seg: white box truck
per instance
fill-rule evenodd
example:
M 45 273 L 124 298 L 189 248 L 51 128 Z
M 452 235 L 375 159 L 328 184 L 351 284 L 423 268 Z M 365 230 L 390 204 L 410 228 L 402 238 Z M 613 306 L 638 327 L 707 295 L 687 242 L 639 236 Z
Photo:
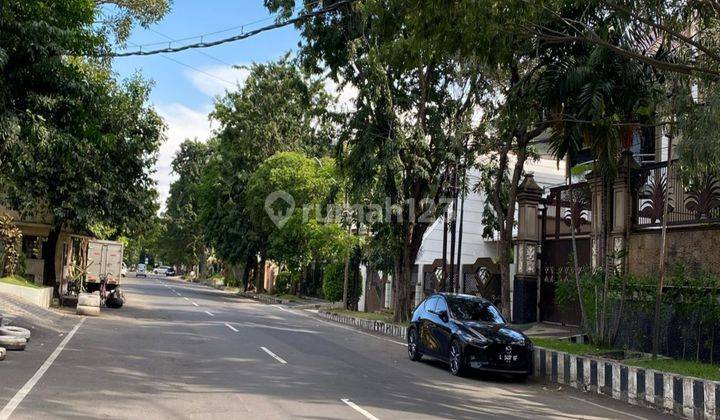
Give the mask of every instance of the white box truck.
M 88 266 L 85 286 L 86 292 L 93 293 L 99 290 L 100 294 L 101 302 L 113 307 L 121 307 L 124 301 L 120 287 L 123 259 L 123 255 L 124 247 L 122 243 L 118 242 L 103 240 L 90 240 L 88 248 Z

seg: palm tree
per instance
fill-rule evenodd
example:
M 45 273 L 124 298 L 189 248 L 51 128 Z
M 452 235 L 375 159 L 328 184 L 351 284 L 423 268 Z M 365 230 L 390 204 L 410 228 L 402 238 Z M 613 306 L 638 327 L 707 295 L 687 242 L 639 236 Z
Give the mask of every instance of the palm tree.
M 589 47 L 580 45 L 575 47 L 572 53 L 560 58 L 552 57 L 550 76 L 543 87 L 547 107 L 552 123 L 551 150 L 558 160 L 567 159 L 572 162 L 582 149 L 589 149 L 593 158 L 593 172 L 602 182 L 604 199 L 601 211 L 601 233 L 599 239 L 599 260 L 603 261 L 604 283 L 600 296 L 600 310 L 594 326 L 588 325 L 588 315 L 584 306 L 579 270 L 576 261 L 575 274 L 583 325 L 599 344 L 609 344 L 614 335 L 606 325 L 609 281 L 612 264 L 611 251 L 608 242 L 610 210 L 609 206 L 613 183 L 617 175 L 622 149 L 632 137 L 636 127 L 645 123 L 650 123 L 653 117 L 652 107 L 657 77 L 654 70 L 646 66 L 619 56 L 604 47 Z M 573 249 L 577 256 L 575 240 L 573 234 Z

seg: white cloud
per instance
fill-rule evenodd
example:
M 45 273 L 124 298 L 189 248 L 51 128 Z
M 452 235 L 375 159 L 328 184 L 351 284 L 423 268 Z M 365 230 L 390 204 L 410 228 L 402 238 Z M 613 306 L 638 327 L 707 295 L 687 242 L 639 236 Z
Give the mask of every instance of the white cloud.
M 157 186 L 160 198 L 161 209 L 163 211 L 168 194 L 170 184 L 176 179 L 176 175 L 172 173 L 171 163 L 182 142 L 186 139 L 195 138 L 201 141 L 206 141 L 211 135 L 213 130 L 216 126 L 216 122 L 208 120 L 208 115 L 211 110 L 209 106 L 205 109 L 196 110 L 179 103 L 172 103 L 164 105 L 156 105 L 156 109 L 167 125 L 166 134 L 167 138 L 160 148 L 158 159 L 155 168 L 154 179 L 158 182 Z
M 211 66 L 200 69 L 202 71 L 193 71 L 186 73 L 188 78 L 199 91 L 211 97 L 224 94 L 226 90 L 235 90 L 238 85 L 242 85 L 250 74 L 249 70 L 245 68 L 237 68 L 226 66 Z
M 342 112 L 350 112 L 355 110 L 355 100 L 358 94 L 358 89 L 352 84 L 348 83 L 341 87 L 340 84 L 329 78 L 325 80 L 325 90 L 330 94 L 337 98 L 337 104 L 333 107 L 333 111 Z

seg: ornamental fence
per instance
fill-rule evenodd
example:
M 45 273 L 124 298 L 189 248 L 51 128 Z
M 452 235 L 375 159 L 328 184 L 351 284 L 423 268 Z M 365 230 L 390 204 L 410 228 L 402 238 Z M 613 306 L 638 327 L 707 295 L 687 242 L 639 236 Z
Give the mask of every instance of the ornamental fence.
M 665 208 L 665 201 L 667 196 L 667 226 L 720 223 L 720 181 L 711 176 L 701 176 L 690 182 L 685 181 L 672 164 L 669 169 L 666 161 L 642 167 L 637 173 L 637 197 L 635 201 L 634 223 L 637 228 L 656 227 L 662 225 Z

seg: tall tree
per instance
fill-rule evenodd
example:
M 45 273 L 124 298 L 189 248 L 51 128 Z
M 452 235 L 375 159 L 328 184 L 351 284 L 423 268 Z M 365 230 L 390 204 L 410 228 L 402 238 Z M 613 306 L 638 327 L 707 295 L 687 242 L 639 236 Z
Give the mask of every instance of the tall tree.
M 320 157 L 327 153 L 334 135 L 334 117 L 330 110 L 335 99 L 325 91 L 323 83 L 316 77 L 310 77 L 300 70 L 288 55 L 277 61 L 265 64 L 252 64 L 248 79 L 236 91 L 228 93 L 216 103 L 215 109 L 211 116 L 219 121 L 220 127 L 217 132 L 217 148 L 205 172 L 203 181 L 201 218 L 209 242 L 222 260 L 231 264 L 244 264 L 246 276 L 249 268 L 258 265 L 258 255 L 264 253 L 268 240 L 255 232 L 255 220 L 250 219 L 244 199 L 249 177 L 263 161 L 278 152 L 287 151 L 301 151 L 310 156 Z
M 137 78 L 118 84 L 104 62 L 79 57 L 97 55 L 108 48 L 107 38 L 93 24 L 97 9 L 93 2 L 72 0 L 60 2 L 7 0 L 0 7 L 0 166 L 3 201 L 25 215 L 38 215 L 51 220 L 50 233 L 43 247 L 45 284 L 56 285 L 55 260 L 56 245 L 62 228 L 69 227 L 84 231 L 97 224 L 109 226 L 119 235 L 139 229 L 143 219 L 153 214 L 156 208 L 154 184 L 148 174 L 163 135 L 163 122 L 147 104 L 149 85 Z
M 204 229 L 199 216 L 200 211 L 199 192 L 201 185 L 203 173 L 213 150 L 211 145 L 195 140 L 188 139 L 181 144 L 172 162 L 172 170 L 178 177 L 170 186 L 169 195 L 166 202 L 166 208 L 163 219 L 166 225 L 165 238 L 167 242 L 165 249 L 165 256 L 172 259 L 164 262 L 180 265 L 199 266 L 196 275 L 204 276 L 208 251 L 204 235 Z
M 342 165 L 351 180 L 350 193 L 360 203 L 385 205 L 386 201 L 393 211 L 369 223 L 374 240 L 390 245 L 388 250 L 393 257 L 393 305 L 397 322 L 407 320 L 414 305 L 413 267 L 425 232 L 441 210 L 439 205 L 448 194 L 450 169 L 466 151 L 462 146 L 467 143 L 472 124 L 472 113 L 483 88 L 478 74 L 459 64 L 443 46 L 444 42 L 459 42 L 458 34 L 448 29 L 463 17 L 462 6 L 444 4 L 373 0 L 353 3 L 336 2 L 324 3 L 306 2 L 305 9 L 310 10 L 341 3 L 333 12 L 299 23 L 303 38 L 301 55 L 307 68 L 327 73 L 337 82 L 355 87 L 358 91 L 354 112 L 349 114 L 340 146 L 343 158 Z M 266 0 L 267 7 L 285 17 L 292 13 L 296 2 L 287 0 Z
M 332 159 L 326 158 L 319 160 L 312 159 L 295 152 L 283 152 L 275 155 L 264 161 L 250 177 L 246 194 L 246 201 L 249 214 L 255 224 L 255 230 L 259 235 L 267 238 L 268 244 L 266 256 L 290 270 L 300 281 L 301 291 L 307 293 L 308 288 L 304 286 L 308 278 L 308 269 L 312 261 L 321 262 L 337 262 L 349 253 L 349 236 L 339 225 L 335 219 L 335 211 L 327 212 L 328 205 L 338 205 L 338 176 Z M 285 214 L 283 218 L 271 218 L 269 212 L 280 215 Z M 270 203 L 266 200 L 278 193 L 277 198 Z

